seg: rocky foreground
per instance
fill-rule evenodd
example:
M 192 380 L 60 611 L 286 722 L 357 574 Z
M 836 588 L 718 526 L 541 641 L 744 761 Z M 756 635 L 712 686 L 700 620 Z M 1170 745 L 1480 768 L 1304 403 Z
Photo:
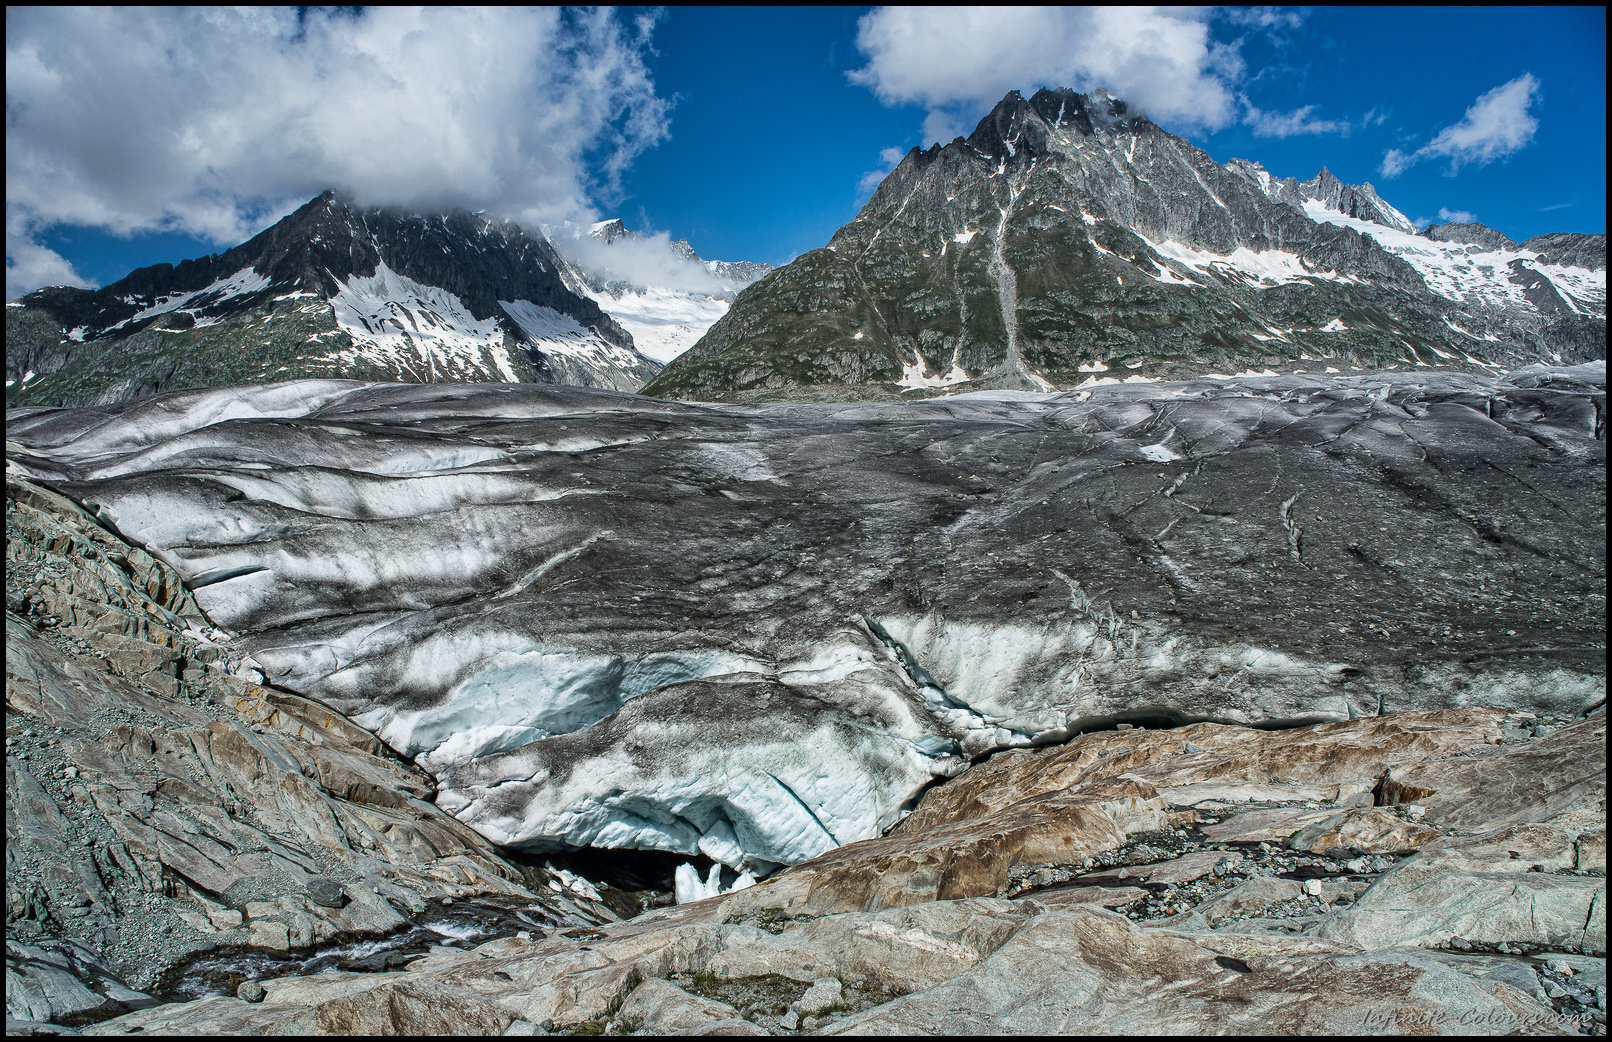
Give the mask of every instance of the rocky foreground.
M 889 835 L 846 845 L 748 890 L 585 930 L 615 915 L 581 894 L 539 887 L 429 802 L 430 782 L 344 718 L 314 702 L 235 678 L 173 575 L 53 493 L 17 481 L 8 485 L 9 574 L 33 574 L 53 591 L 48 609 L 12 597 L 8 628 L 8 1028 L 92 1033 L 855 1033 L 1076 1032 L 1601 1033 L 1605 1022 L 1605 708 L 1578 722 L 1494 709 L 1420 711 L 1274 731 L 1218 724 L 1094 731 L 1057 748 L 1003 752 L 929 792 Z M 224 982 L 211 997 L 159 1005 L 137 991 L 186 950 L 233 943 L 275 950 L 316 948 L 349 935 L 395 933 L 444 897 L 490 894 L 549 914 L 462 949 L 446 943 L 362 968 Z
M 169 396 L 112 411 L 26 411 L 8 418 L 7 849 L 8 1030 L 235 1033 L 1605 1032 L 1604 367 L 1479 377 L 1243 381 L 902 407 L 703 408 L 574 391 L 312 385 Z M 569 820 L 579 843 L 645 847 L 771 874 L 759 885 L 669 909 L 544 866 Z
M 26 482 L 7 481 L 6 779 L 7 1017 L 69 1024 L 148 1004 L 164 970 L 188 954 L 226 944 L 284 952 L 354 937 L 396 934 L 446 898 L 482 896 L 522 909 L 545 925 L 582 925 L 617 917 L 588 884 L 504 859 L 486 840 L 435 806 L 432 780 L 327 706 L 232 675 L 240 656 L 226 649 L 173 571 L 102 527 L 73 502 Z

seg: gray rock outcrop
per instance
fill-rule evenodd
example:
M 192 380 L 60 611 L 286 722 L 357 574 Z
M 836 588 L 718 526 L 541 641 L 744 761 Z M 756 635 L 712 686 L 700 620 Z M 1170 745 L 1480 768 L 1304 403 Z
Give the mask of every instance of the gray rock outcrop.
M 100 1015 L 153 1002 L 145 993 L 166 968 L 190 952 L 222 944 L 247 944 L 286 951 L 346 936 L 388 934 L 441 895 L 484 895 L 545 909 L 550 923 L 596 921 L 616 914 L 583 894 L 551 891 L 548 872 L 509 864 L 481 837 L 436 807 L 431 779 L 329 707 L 230 672 L 237 661 L 170 568 L 110 532 L 75 504 L 40 486 L 7 478 L 7 763 L 6 772 L 8 1016 L 39 1022 Z
M 1426 227 L 1421 234 L 1436 241 L 1462 243 L 1482 246 L 1490 250 L 1515 249 L 1518 244 L 1503 234 L 1480 223 L 1468 222 L 1464 223 L 1454 222 L 1442 224 L 1433 224 Z
M 334 974 L 267 981 L 261 1006 L 226 997 L 138 1010 L 91 1029 L 91 1033 L 305 1031 L 343 1025 L 385 1030 L 537 1032 L 542 1024 L 571 1033 L 818 1034 L 1260 1032 L 1499 1034 L 1595 1033 L 1604 1023 L 1604 909 L 1576 933 L 1563 927 L 1597 889 L 1604 898 L 1604 866 L 1537 863 L 1549 827 L 1533 821 L 1497 841 L 1479 795 L 1454 785 L 1445 806 L 1465 808 L 1467 825 L 1397 856 L 1333 862 L 1263 845 L 1243 846 L 1234 870 L 1166 888 L 1034 886 L 1017 895 L 935 899 L 932 892 L 886 908 L 878 891 L 827 882 L 803 864 L 749 890 L 604 926 L 581 937 L 507 938 L 418 960 L 401 974 Z M 1524 715 L 1472 710 L 1324 724 L 1273 735 L 1235 727 L 1116 731 L 1087 736 L 1067 748 L 1007 754 L 929 791 L 913 819 L 929 832 L 963 823 L 989 799 L 1022 809 L 1089 778 L 1128 767 L 1159 782 L 1172 810 L 1169 826 L 1127 843 L 1121 852 L 1138 868 L 1159 864 L 1165 843 L 1217 853 L 1202 824 L 1295 812 L 1347 810 L 1374 768 L 1500 771 L 1551 787 L 1553 746 L 1526 733 Z M 1502 817 L 1563 822 L 1565 813 L 1604 818 L 1605 716 L 1561 727 L 1585 781 L 1569 802 L 1555 796 L 1509 804 Z M 797 900 L 809 890 L 834 891 L 839 903 Z M 1204 777 L 1220 779 L 1220 798 L 1202 800 Z M 1384 803 L 1380 811 L 1413 817 L 1416 804 Z

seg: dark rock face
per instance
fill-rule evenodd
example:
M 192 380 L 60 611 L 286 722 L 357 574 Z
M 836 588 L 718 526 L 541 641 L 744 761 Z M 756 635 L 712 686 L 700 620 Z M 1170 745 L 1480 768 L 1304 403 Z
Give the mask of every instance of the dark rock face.
M 8 464 L 74 497 L 181 573 L 203 608 L 273 682 L 334 705 L 437 775 L 441 804 L 494 840 L 538 849 L 587 844 L 703 853 L 737 868 L 797 861 L 887 829 L 923 787 L 989 750 L 1047 742 L 1114 721 L 1286 723 L 1468 705 L 1503 705 L 1571 718 L 1604 693 L 1604 364 L 1491 377 L 1453 374 L 1258 378 L 1102 387 L 1059 395 L 998 394 L 901 405 L 692 406 L 572 388 L 389 387 L 330 382 L 177 394 L 112 410 L 28 410 L 10 418 Z
M 1604 271 L 1606 267 L 1606 234 L 1551 233 L 1530 238 L 1522 244 L 1524 248 L 1538 252 L 1548 263 Z
M 413 380 L 458 379 L 553 381 L 634 389 L 659 368 L 633 350 L 631 337 L 592 300 L 566 287 L 553 246 L 510 222 L 496 222 L 463 210 L 431 216 L 358 206 L 328 191 L 250 241 L 218 255 L 139 269 L 118 282 L 94 291 L 57 287 L 35 291 L 7 308 L 9 404 L 108 402 L 165 388 L 313 375 Z M 597 345 L 583 356 L 547 329 L 533 329 L 500 302 L 524 303 L 576 328 L 572 339 Z
M 1464 223 L 1455 222 L 1437 225 L 1430 225 L 1422 232 L 1426 236 L 1437 241 L 1465 243 L 1483 246 L 1492 249 L 1515 249 L 1517 245 L 1513 240 L 1501 233 L 1480 223 Z
M 822 397 L 915 394 L 970 387 L 1038 389 L 1078 386 L 1110 368 L 1165 378 L 1275 366 L 1285 371 L 1531 362 L 1545 357 L 1568 363 L 1604 357 L 1604 279 L 1564 314 L 1526 299 L 1504 271 L 1475 299 L 1462 281 L 1477 278 L 1461 258 L 1419 257 L 1415 229 L 1368 185 L 1345 185 L 1326 169 L 1308 182 L 1278 181 L 1256 164 L 1235 160 L 1223 166 L 1108 95 L 1042 90 L 1029 100 L 1011 92 L 967 138 L 909 153 L 857 216 L 829 242 L 749 287 L 705 337 L 644 389 L 661 397 L 733 401 Z M 1406 242 L 1386 249 L 1370 231 Z M 1531 271 L 1528 284 L 1552 278 Z

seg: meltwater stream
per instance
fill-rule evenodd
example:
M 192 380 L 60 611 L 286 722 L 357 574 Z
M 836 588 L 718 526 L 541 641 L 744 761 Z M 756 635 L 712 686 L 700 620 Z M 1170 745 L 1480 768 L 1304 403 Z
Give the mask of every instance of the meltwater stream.
M 381 972 L 400 969 L 410 962 L 440 949 L 469 949 L 492 940 L 524 934 L 536 938 L 558 930 L 576 927 L 536 904 L 502 904 L 484 900 L 446 900 L 430 903 L 425 911 L 414 914 L 408 924 L 389 935 L 323 943 L 309 948 L 284 952 L 241 945 L 223 946 L 191 955 L 164 972 L 151 994 L 163 1003 L 190 1001 L 211 996 L 234 995 L 240 984 L 248 980 L 263 981 L 284 977 L 343 972 Z

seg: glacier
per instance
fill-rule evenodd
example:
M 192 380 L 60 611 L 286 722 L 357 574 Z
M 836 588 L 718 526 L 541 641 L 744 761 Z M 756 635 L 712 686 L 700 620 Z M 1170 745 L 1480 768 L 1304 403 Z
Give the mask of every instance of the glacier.
M 1109 382 L 1066 392 L 988 392 L 909 402 L 701 406 L 591 389 L 530 385 L 383 385 L 334 380 L 174 392 L 110 408 L 12 410 L 8 416 L 7 472 L 57 488 L 178 570 L 229 643 L 229 668 L 321 700 L 347 714 L 434 775 L 440 805 L 493 841 L 537 853 L 583 847 L 654 849 L 758 876 L 892 828 L 929 785 L 997 752 L 1062 741 L 1086 728 L 1202 721 L 1277 726 L 1482 701 L 1569 715 L 1604 693 L 1604 515 L 1570 507 L 1604 492 L 1605 363 L 1489 376 L 1418 370 L 1344 377 L 1256 374 L 1189 381 Z

